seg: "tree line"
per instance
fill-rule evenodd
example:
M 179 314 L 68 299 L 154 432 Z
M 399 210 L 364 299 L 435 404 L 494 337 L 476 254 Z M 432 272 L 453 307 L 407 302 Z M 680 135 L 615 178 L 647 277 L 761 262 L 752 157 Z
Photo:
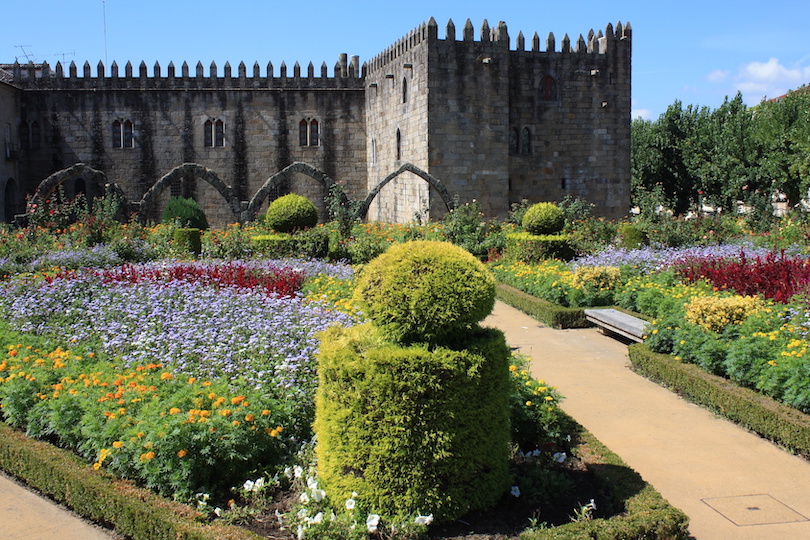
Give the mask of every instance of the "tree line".
M 655 122 L 638 118 L 633 120 L 631 130 L 631 186 L 633 202 L 645 214 L 664 208 L 679 216 L 708 205 L 722 212 L 733 212 L 740 202 L 755 211 L 772 213 L 773 197 L 778 195 L 785 200 L 789 208 L 800 210 L 810 187 L 810 87 L 804 86 L 781 98 L 764 102 L 752 107 L 745 106 L 740 92 L 732 99 L 726 98 L 720 107 L 713 110 L 706 106 L 684 105 L 677 99 Z

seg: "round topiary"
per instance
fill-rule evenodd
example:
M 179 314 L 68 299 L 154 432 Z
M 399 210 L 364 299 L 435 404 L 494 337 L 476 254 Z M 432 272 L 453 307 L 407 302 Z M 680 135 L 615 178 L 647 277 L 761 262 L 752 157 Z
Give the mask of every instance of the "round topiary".
M 197 202 L 190 198 L 176 197 L 171 197 L 168 202 L 161 219 L 163 223 L 170 223 L 179 222 L 180 227 L 204 230 L 210 228 L 204 212 Z
M 425 241 L 412 241 L 393 246 L 366 266 L 360 273 L 355 290 L 355 299 L 372 322 L 390 339 L 397 342 L 439 342 L 451 337 L 459 331 L 470 328 L 489 314 L 494 306 L 495 292 L 495 278 L 483 264 L 466 250 L 447 242 Z
M 269 206 L 265 218 L 266 222 L 273 230 L 283 233 L 289 233 L 298 230 L 306 229 L 316 226 L 318 222 L 318 216 L 317 211 L 313 203 L 306 198 L 296 194 L 289 194 L 274 200 Z
M 556 204 L 545 202 L 541 202 L 533 205 L 527 210 L 523 217 L 522 224 L 525 230 L 535 235 L 545 235 L 558 233 L 563 229 L 565 221 L 563 212 Z

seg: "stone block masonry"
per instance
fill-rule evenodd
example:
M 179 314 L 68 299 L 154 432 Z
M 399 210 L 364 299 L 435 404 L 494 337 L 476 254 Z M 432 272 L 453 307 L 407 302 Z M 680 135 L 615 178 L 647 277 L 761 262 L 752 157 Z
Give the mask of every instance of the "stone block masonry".
M 118 184 L 129 199 L 136 202 L 160 178 L 183 163 L 194 163 L 217 174 L 242 201 L 248 202 L 270 177 L 299 161 L 342 183 L 352 199 L 363 199 L 393 172 L 408 163 L 436 179 L 460 202 L 479 201 L 489 217 L 505 217 L 512 202 L 559 201 L 568 194 L 589 200 L 604 217 L 623 217 L 629 209 L 630 87 L 631 26 L 611 26 L 571 42 L 566 34 L 559 49 L 551 33 L 542 52 L 537 33 L 528 45 L 520 32 L 512 45 L 505 22 L 491 27 L 484 21 L 477 36 L 469 19 L 457 40 L 455 24 L 449 21 L 442 40 L 433 18 L 360 67 L 359 58 L 340 54 L 331 76 L 325 63 L 317 73 L 313 65 L 293 68 L 239 64 L 235 74 L 228 63 L 221 74 L 216 65 L 175 68 L 171 63 L 165 72 L 155 63 L 151 75 L 143 61 L 135 71 L 129 62 L 121 74 L 118 67 L 84 64 L 81 77 L 74 62 L 65 73 L 62 64 L 3 65 L 20 97 L 10 104 L 14 136 L 31 135 L 34 123 L 41 140 L 20 146 L 14 187 L 21 193 L 33 194 L 40 182 L 55 172 L 81 162 L 105 173 L 107 182 Z M 438 218 L 446 211 L 445 197 L 418 175 L 406 172 L 387 182 L 369 206 L 368 219 L 405 222 L 419 216 Z M 164 202 L 171 195 L 191 196 L 201 204 L 212 224 L 221 225 L 239 220 L 217 189 L 191 174 L 174 180 L 161 196 Z M 275 187 L 269 198 L 293 191 L 312 199 L 324 217 L 324 182 L 297 172 Z M 66 193 L 101 191 L 81 177 L 64 186 Z

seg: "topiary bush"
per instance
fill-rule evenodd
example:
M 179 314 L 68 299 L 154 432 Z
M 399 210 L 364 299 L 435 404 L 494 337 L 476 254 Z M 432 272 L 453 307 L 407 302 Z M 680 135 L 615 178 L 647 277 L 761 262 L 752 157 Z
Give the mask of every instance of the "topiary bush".
M 176 249 L 183 252 L 187 252 L 196 256 L 201 255 L 201 230 L 197 228 L 179 228 L 174 230 L 173 240 L 173 244 Z
M 205 230 L 209 228 L 208 222 L 204 212 L 197 202 L 190 198 L 172 197 L 168 202 L 161 219 L 163 223 L 173 223 L 178 222 L 181 227 Z
M 355 300 L 371 321 L 381 329 L 386 337 L 396 342 L 437 342 L 451 338 L 456 334 L 470 328 L 489 314 L 494 306 L 495 292 L 495 278 L 483 264 L 467 251 L 447 242 L 425 241 L 413 241 L 394 245 L 379 257 L 371 261 L 360 273 L 355 291 Z
M 523 216 L 522 225 L 525 230 L 534 235 L 548 235 L 560 233 L 565 225 L 565 216 L 563 211 L 555 204 L 546 202 L 541 202 L 535 204 L 528 208 Z
M 477 327 L 466 334 L 463 348 L 429 347 L 425 344 L 404 346 L 387 340 L 380 330 L 369 323 L 351 328 L 332 327 L 321 334 L 318 370 L 319 377 L 314 428 L 319 482 L 332 500 L 346 500 L 355 492 L 364 509 L 396 522 L 398 517 L 433 514 L 437 522 L 451 521 L 471 511 L 492 507 L 509 488 L 510 391 L 509 350 L 501 331 Z
M 295 194 L 288 194 L 273 201 L 269 206 L 265 216 L 265 221 L 267 225 L 277 232 L 286 233 L 290 233 L 299 230 L 311 228 L 317 225 L 318 221 L 318 217 L 317 210 L 312 202 L 302 196 Z

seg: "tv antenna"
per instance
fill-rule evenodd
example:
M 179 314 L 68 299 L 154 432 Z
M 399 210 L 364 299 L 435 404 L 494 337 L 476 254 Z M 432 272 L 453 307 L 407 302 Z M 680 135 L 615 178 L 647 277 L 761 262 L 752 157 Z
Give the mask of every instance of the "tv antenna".
M 35 59 L 32 51 L 31 53 L 30 53 L 25 50 L 26 47 L 31 48 L 31 46 L 29 45 L 15 45 L 15 48 L 19 48 L 21 51 L 23 56 L 26 58 L 27 62 L 33 62 Z M 18 60 L 19 57 L 15 57 L 15 60 Z

